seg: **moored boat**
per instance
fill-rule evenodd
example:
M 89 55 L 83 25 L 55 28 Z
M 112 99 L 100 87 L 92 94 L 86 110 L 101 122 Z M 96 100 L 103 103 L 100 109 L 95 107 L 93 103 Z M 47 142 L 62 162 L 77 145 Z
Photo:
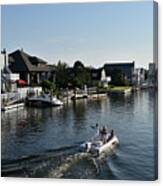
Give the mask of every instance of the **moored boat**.
M 71 99 L 71 100 L 75 100 L 88 98 L 88 94 L 76 94 L 72 96 Z
M 26 104 L 29 106 L 62 106 L 63 104 L 63 102 L 55 97 L 51 96 L 47 94 L 45 94 L 35 97 L 28 98 L 26 101 Z

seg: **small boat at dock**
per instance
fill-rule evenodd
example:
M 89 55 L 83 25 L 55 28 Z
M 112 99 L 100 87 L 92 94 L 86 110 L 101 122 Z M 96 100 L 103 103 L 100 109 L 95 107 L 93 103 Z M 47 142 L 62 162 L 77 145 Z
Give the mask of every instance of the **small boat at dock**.
M 88 94 L 76 94 L 72 96 L 71 99 L 71 100 L 75 100 L 88 98 Z
M 42 95 L 35 97 L 27 98 L 26 103 L 28 106 L 62 106 L 63 104 L 63 102 L 55 97 L 51 96 L 47 94 L 42 94 Z

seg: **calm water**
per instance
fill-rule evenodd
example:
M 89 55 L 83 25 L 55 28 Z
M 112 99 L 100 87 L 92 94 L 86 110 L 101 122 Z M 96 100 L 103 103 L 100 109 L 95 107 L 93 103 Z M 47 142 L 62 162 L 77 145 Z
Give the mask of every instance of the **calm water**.
M 18 111 L 2 113 L 2 121 L 1 134 L 2 144 L 1 148 L 2 158 L 2 175 L 7 176 L 34 177 L 52 177 L 98 179 L 128 179 L 153 180 L 155 175 L 154 148 L 154 106 L 156 97 L 156 93 L 151 90 L 149 91 L 144 91 L 125 96 L 120 96 L 116 95 L 107 97 L 100 100 L 82 100 L 66 105 L 62 108 L 46 108 L 42 109 L 34 108 L 25 108 Z M 79 152 L 78 147 L 81 142 L 89 139 L 94 135 L 95 131 L 92 127 L 96 122 L 102 125 L 107 125 L 110 130 L 113 127 L 121 143 L 115 151 L 97 158 L 94 158 L 84 153 Z

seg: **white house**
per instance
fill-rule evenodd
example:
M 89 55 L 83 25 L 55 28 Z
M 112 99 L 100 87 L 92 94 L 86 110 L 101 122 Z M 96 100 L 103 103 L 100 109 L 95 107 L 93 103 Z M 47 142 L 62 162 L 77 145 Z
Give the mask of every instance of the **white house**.
M 9 92 L 16 91 L 17 88 L 16 81 L 17 80 L 21 79 L 20 78 L 19 74 L 12 73 L 8 67 L 8 55 L 5 50 L 0 54 L 0 60 L 1 76 L 1 92 Z

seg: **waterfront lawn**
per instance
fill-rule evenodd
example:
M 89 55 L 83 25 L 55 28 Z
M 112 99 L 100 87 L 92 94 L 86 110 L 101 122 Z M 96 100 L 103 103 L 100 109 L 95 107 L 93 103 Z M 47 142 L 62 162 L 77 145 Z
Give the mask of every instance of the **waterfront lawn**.
M 121 91 L 126 90 L 131 88 L 131 86 L 114 86 L 110 88 L 110 90 L 117 91 Z

